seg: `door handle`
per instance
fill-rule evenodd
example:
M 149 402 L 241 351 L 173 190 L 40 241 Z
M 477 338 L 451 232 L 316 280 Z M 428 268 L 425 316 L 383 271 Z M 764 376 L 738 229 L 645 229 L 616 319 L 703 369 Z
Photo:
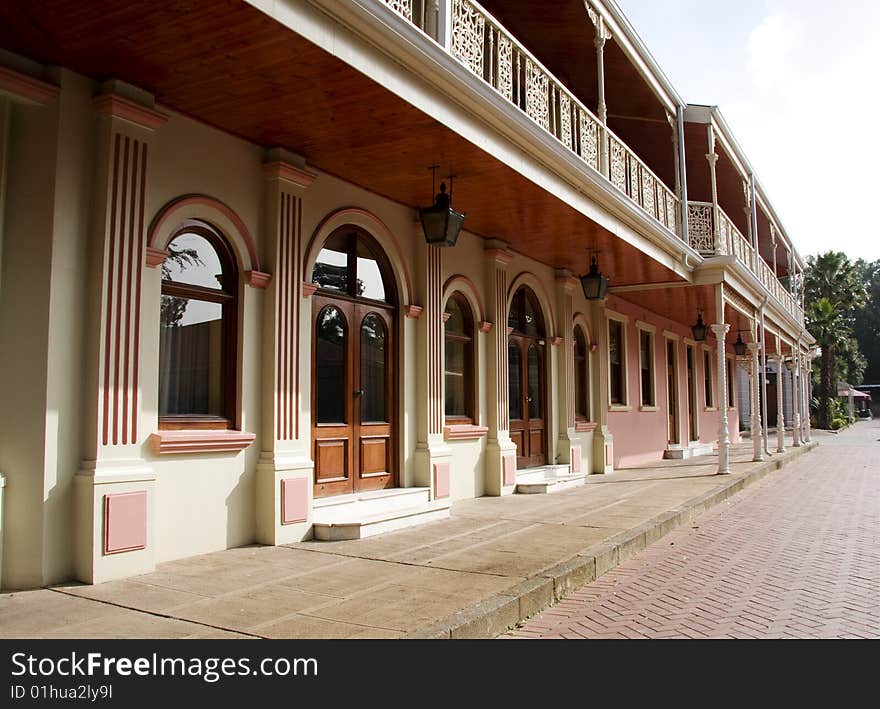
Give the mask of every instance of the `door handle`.
M 358 389 L 353 391 L 353 395 L 356 396 L 363 396 L 365 392 L 364 391 L 363 389 Z

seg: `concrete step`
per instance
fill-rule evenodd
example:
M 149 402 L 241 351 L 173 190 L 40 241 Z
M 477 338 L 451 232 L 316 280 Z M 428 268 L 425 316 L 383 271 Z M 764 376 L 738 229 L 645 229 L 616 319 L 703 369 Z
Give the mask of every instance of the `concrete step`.
M 516 492 L 520 494 L 546 494 L 559 492 L 586 484 L 587 475 L 582 473 L 572 474 L 570 466 L 566 465 L 549 465 L 536 468 L 526 469 L 517 473 L 516 484 Z
M 710 443 L 691 443 L 686 446 L 678 445 L 669 446 L 664 452 L 663 459 L 686 459 L 694 457 L 713 454 L 714 450 L 714 446 Z
M 399 488 L 368 493 L 340 496 L 347 499 L 327 498 L 316 500 L 313 515 L 313 533 L 315 539 L 325 541 L 355 540 L 450 517 L 450 501 L 446 499 L 429 501 L 429 488 Z

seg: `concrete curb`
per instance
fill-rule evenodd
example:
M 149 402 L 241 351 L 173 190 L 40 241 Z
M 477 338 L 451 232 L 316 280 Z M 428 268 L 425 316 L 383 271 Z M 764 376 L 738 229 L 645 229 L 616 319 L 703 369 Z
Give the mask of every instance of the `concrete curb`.
M 754 467 L 741 476 L 726 478 L 716 487 L 636 527 L 620 533 L 540 572 L 504 592 L 480 601 L 435 623 L 407 633 L 404 639 L 494 638 L 533 615 L 549 607 L 580 587 L 591 582 L 675 529 L 686 524 L 704 512 L 815 448 L 819 444 L 814 441 L 789 450 L 784 459 L 770 460 Z

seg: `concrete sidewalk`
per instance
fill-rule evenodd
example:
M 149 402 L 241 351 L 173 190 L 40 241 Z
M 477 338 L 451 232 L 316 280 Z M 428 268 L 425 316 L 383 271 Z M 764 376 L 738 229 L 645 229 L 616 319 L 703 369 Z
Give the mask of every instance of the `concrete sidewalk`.
M 793 448 L 762 463 L 752 463 L 750 442 L 732 447 L 732 475 L 716 476 L 716 456 L 658 463 L 654 466 L 620 470 L 609 476 L 593 476 L 580 488 L 549 495 L 519 495 L 463 501 L 453 504 L 451 519 L 353 542 L 305 542 L 282 547 L 249 546 L 161 564 L 156 572 L 128 579 L 91 586 L 69 583 L 47 589 L 0 594 L 0 638 L 419 638 L 494 637 L 599 576 L 674 529 L 816 445 Z

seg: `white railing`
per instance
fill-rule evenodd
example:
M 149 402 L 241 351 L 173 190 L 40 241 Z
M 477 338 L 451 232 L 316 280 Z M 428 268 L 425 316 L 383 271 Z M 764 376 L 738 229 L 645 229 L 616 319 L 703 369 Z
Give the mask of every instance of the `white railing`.
M 724 253 L 735 256 L 751 270 L 752 268 L 752 256 L 753 250 L 752 246 L 722 209 L 718 208 L 719 221 L 718 230 L 719 242 Z
M 502 96 L 525 112 L 533 121 L 553 135 L 594 169 L 599 170 L 601 129 L 600 121 L 488 12 L 473 0 L 452 0 L 451 53 L 456 59 L 491 86 Z
M 486 10 L 476 0 L 451 0 L 451 12 L 449 52 L 462 64 L 487 83 L 509 102 L 520 109 L 534 122 L 552 135 L 593 169 L 602 174 L 622 192 L 671 232 L 680 236 L 678 212 L 680 200 L 627 145 L 602 125 L 598 118 Z M 409 0 L 382 0 L 392 9 L 430 34 L 424 2 L 419 4 Z M 414 16 L 419 14 L 417 5 L 422 8 L 422 18 Z
M 759 280 L 771 295 L 799 322 L 803 322 L 803 312 L 775 274 L 772 268 L 759 256 L 753 259 L 753 247 L 722 209 L 718 208 L 718 228 L 715 229 L 713 216 L 714 208 L 711 202 L 688 201 L 688 231 L 691 247 L 706 256 L 725 255 L 733 255 L 757 276 Z
M 609 180 L 636 203 L 673 233 L 679 234 L 677 215 L 679 202 L 677 197 L 635 153 L 612 132 L 606 128 L 608 143 Z

